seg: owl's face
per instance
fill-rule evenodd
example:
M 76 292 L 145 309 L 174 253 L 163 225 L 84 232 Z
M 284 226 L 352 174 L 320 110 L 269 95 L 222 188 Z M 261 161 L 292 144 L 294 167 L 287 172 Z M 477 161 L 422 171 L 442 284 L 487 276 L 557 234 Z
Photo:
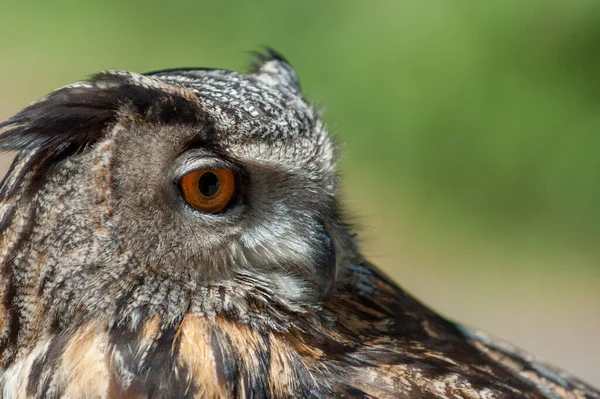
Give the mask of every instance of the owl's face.
M 29 204 L 37 211 L 32 242 L 54 243 L 60 250 L 49 249 L 46 265 L 40 269 L 40 286 L 54 297 L 61 296 L 61 309 L 104 310 L 120 300 L 141 308 L 154 298 L 166 309 L 197 305 L 203 312 L 242 312 L 246 305 L 235 294 L 251 280 L 253 289 L 286 302 L 289 306 L 317 304 L 331 290 L 336 274 L 336 264 L 352 256 L 352 238 L 340 219 L 338 204 L 335 147 L 313 107 L 304 100 L 292 68 L 280 58 L 264 59 L 255 72 L 249 75 L 220 70 L 163 71 L 146 76 L 122 72 L 101 73 L 89 81 L 62 88 L 34 104 L 4 124 L 1 146 L 21 149 L 21 165 L 34 155 L 40 168 L 29 173 L 39 175 Z
M 167 273 L 170 277 L 206 281 L 231 278 L 235 272 L 257 272 L 280 283 L 284 294 L 304 295 L 325 294 L 334 274 L 336 257 L 332 234 L 338 230 L 334 146 L 312 107 L 306 103 L 299 92 L 260 76 L 218 71 L 203 71 L 184 74 L 193 79 L 193 91 L 198 97 L 191 123 L 183 122 L 148 124 L 143 119 L 116 125 L 108 135 L 114 147 L 111 171 L 114 194 L 118 199 L 115 204 L 119 236 L 128 237 L 128 246 L 136 246 L 135 252 L 145 254 L 144 262 L 157 273 Z M 181 76 L 167 73 L 153 76 L 165 82 L 180 82 Z

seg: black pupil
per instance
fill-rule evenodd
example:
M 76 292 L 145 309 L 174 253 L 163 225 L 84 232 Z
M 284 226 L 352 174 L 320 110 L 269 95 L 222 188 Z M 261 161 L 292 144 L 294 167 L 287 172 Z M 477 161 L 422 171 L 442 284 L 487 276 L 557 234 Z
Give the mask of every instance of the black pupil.
M 219 179 L 213 172 L 208 172 L 203 174 L 200 178 L 198 182 L 198 186 L 201 193 L 205 196 L 210 197 L 214 195 L 218 192 L 219 186 Z

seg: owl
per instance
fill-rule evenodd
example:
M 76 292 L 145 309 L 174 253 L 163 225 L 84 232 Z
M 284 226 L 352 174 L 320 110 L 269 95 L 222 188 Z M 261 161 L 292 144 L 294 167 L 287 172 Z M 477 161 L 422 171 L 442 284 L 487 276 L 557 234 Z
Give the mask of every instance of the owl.
M 317 110 L 303 96 L 296 73 L 284 58 L 272 50 L 259 54 L 250 74 L 207 68 L 167 70 L 144 74 L 111 70 L 49 93 L 0 125 L 0 149 L 19 152 L 0 189 L 0 390 L 2 398 L 585 398 L 600 398 L 600 392 L 571 376 L 489 336 L 446 320 L 414 299 L 363 257 L 342 209 L 336 165 L 338 151 Z

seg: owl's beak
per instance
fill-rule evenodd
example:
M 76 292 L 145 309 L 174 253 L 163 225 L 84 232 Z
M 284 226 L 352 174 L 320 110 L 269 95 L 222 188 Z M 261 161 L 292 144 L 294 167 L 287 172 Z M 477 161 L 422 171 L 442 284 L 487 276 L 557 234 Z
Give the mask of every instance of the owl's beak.
M 337 267 L 337 263 L 334 242 L 323 223 L 319 223 L 321 228 L 319 232 L 318 239 L 320 243 L 320 249 L 317 262 L 318 266 L 316 271 L 319 279 L 321 290 L 321 297 L 326 298 L 331 292 L 335 282 Z

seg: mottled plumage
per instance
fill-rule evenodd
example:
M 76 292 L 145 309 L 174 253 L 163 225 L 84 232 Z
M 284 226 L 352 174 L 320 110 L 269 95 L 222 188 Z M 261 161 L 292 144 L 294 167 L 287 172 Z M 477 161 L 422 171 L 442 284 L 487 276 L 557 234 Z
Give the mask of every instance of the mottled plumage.
M 253 398 L 600 398 L 600 394 L 590 386 L 503 343 L 445 320 L 413 299 L 362 257 L 340 209 L 335 146 L 316 110 L 304 99 L 296 75 L 288 63 L 274 52 L 259 56 L 252 74 L 206 69 L 170 70 L 143 75 L 119 71 L 102 72 L 88 80 L 58 89 L 0 125 L 0 148 L 19 152 L 0 190 L 0 390 L 2 398 L 211 398 L 230 397 Z M 223 168 L 235 172 L 238 191 L 224 211 L 212 214 L 197 211 L 182 199 L 177 180 L 189 170 Z

